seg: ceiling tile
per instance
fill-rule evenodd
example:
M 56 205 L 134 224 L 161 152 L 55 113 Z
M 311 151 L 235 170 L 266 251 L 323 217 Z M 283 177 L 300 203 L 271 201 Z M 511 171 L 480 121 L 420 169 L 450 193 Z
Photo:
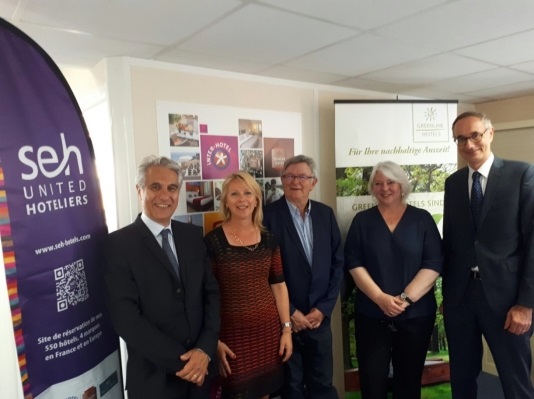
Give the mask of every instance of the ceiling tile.
M 364 77 L 374 80 L 380 80 L 384 82 L 414 85 L 421 85 L 438 80 L 460 76 L 475 72 L 479 72 L 494 68 L 494 66 L 459 56 L 443 54 L 389 68 L 376 72 L 365 74 Z
M 433 87 L 431 84 L 427 86 L 423 86 L 412 90 L 407 90 L 403 93 L 415 95 L 423 98 L 435 100 L 457 100 L 460 102 L 475 103 L 487 101 L 490 99 L 483 97 L 478 97 L 461 94 L 457 93 L 453 93 Z
M 85 34 L 72 33 L 35 26 L 22 23 L 17 26 L 36 41 L 52 58 L 57 63 L 86 66 L 91 67 L 95 65 L 104 58 L 108 57 L 123 56 L 127 56 L 143 58 L 149 58 L 162 47 L 141 44 L 119 40 L 113 40 Z
M 186 2 L 182 1 L 158 0 L 143 1 L 139 0 L 45 0 L 28 0 L 23 7 L 19 21 L 24 22 L 78 31 L 108 38 L 135 41 L 148 44 L 168 45 L 186 37 L 209 25 L 233 9 L 242 6 L 238 0 L 198 0 Z
M 435 53 L 432 49 L 401 44 L 395 41 L 386 39 L 370 34 L 364 34 L 356 37 L 314 52 L 290 61 L 286 64 L 315 71 L 335 73 L 347 76 L 354 76 L 375 70 L 379 70 L 415 59 L 423 58 Z
M 333 82 L 337 85 L 345 87 L 350 87 L 360 89 L 369 90 L 388 93 L 398 94 L 402 94 L 405 90 L 413 89 L 417 87 L 416 85 L 393 83 L 372 80 L 360 78 L 350 78 L 335 82 Z
M 266 4 L 282 9 L 289 10 L 296 13 L 316 18 L 325 21 L 329 21 L 333 23 L 360 29 L 369 29 L 402 19 L 408 16 L 447 2 L 447 0 L 411 0 L 406 2 L 386 0 L 360 0 L 356 1 L 352 0 L 319 1 L 301 0 L 282 1 L 276 0 L 260 0 L 259 3 Z
M 273 10 L 262 6 L 254 5 L 248 5 L 217 24 L 192 37 L 178 47 L 194 51 L 220 54 L 241 59 L 247 59 L 274 64 L 293 58 L 354 35 L 356 31 L 311 19 Z
M 431 86 L 437 90 L 446 90 L 450 92 L 465 93 L 483 89 L 491 87 L 495 87 L 514 84 L 521 82 L 526 82 L 534 79 L 534 75 L 516 71 L 505 68 L 497 68 L 489 70 L 462 76 L 455 78 L 438 81 L 431 84 Z
M 433 46 L 436 50 L 445 51 L 456 49 L 527 30 L 533 28 L 534 1 L 528 0 L 474 0 L 470 1 L 455 1 L 449 2 L 445 5 L 389 25 L 374 31 L 379 34 L 392 39 L 402 40 L 415 45 Z
M 470 92 L 467 92 L 464 94 L 474 96 L 491 98 L 492 100 L 496 100 L 508 98 L 517 97 L 534 93 L 534 80 L 530 80 L 532 81 L 519 83 L 512 85 L 506 85 L 498 87 L 495 87 L 488 89 Z
M 499 65 L 506 66 L 534 60 L 534 30 L 533 30 L 509 36 L 457 50 L 456 49 L 455 53 Z M 534 19 L 534 11 L 532 16 Z
M 0 17 L 2 17 L 5 19 L 11 19 L 16 9 L 19 2 L 19 0 L 2 0 L 0 3 Z
M 155 56 L 156 60 L 161 61 L 207 68 L 228 71 L 244 73 L 253 73 L 258 70 L 264 69 L 270 65 L 252 60 L 238 60 L 235 58 L 198 52 L 181 49 L 172 49 L 174 50 L 164 52 Z
M 518 70 L 531 73 L 534 73 L 534 61 L 530 61 L 532 62 L 519 63 L 521 64 L 514 65 L 510 67 L 511 69 Z
M 256 72 L 260 75 L 284 79 L 307 82 L 312 82 L 322 84 L 330 84 L 344 78 L 343 76 L 330 73 L 318 72 L 287 66 L 280 65 Z

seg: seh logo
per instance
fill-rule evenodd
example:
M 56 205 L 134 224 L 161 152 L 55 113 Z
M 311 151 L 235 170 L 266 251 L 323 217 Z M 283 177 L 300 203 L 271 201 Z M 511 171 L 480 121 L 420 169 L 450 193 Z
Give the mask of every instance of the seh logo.
M 38 148 L 36 154 L 33 146 L 24 146 L 20 148 L 18 155 L 20 162 L 29 167 L 31 171 L 30 173 L 21 173 L 22 180 L 33 180 L 38 176 L 39 172 L 47 178 L 52 178 L 56 177 L 64 171 L 66 176 L 70 176 L 70 168 L 69 159 L 71 154 L 74 154 L 78 167 L 79 173 L 83 175 L 83 168 L 80 149 L 75 146 L 67 146 L 64 133 L 60 133 L 62 148 L 62 153 L 58 154 L 55 149 L 49 146 L 42 146 Z M 62 160 L 58 157 L 62 155 Z

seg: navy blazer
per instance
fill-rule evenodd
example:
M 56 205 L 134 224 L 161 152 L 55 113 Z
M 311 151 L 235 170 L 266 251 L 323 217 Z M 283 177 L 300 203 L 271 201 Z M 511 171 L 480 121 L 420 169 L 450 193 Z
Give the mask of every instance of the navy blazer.
M 343 252 L 340 231 L 332 209 L 326 205 L 315 201 L 311 201 L 311 216 L 313 232 L 313 259 L 311 268 L 308 262 L 301 242 L 293 221 L 285 196 L 265 207 L 263 224 L 278 238 L 280 246 L 285 280 L 288 288 L 291 314 L 297 309 L 307 315 L 312 308 L 316 308 L 324 314 L 325 318 L 323 324 L 326 326 L 330 325 L 330 318 L 338 297 L 343 271 Z
M 505 160 L 495 157 L 487 181 L 478 229 L 474 227 L 469 205 L 468 176 L 469 171 L 466 167 L 452 174 L 445 182 L 444 217 L 443 233 L 444 251 L 443 291 L 445 304 L 457 305 L 462 301 L 469 281 L 471 267 L 478 266 L 482 277 L 481 281 L 489 304 L 498 314 L 504 314 L 516 304 L 534 308 L 534 166 L 523 162 Z
M 187 389 L 183 384 L 190 384 L 173 375 L 185 365 L 178 357 L 193 348 L 199 348 L 215 360 L 220 321 L 219 314 L 220 303 L 218 285 L 212 273 L 211 266 L 200 228 L 172 220 L 172 228 L 183 285 L 178 279 L 168 258 L 152 233 L 138 215 L 134 223 L 110 234 L 107 241 L 107 265 L 105 275 L 108 298 L 108 305 L 114 327 L 127 344 L 128 356 L 126 383 L 130 397 L 177 398 L 181 389 Z M 210 374 L 216 374 L 215 361 L 210 363 Z

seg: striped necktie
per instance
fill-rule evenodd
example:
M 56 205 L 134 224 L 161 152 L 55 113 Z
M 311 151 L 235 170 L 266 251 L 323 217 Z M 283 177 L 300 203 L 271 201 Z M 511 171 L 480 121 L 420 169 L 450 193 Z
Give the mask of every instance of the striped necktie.
M 162 247 L 169 260 L 170 261 L 177 276 L 180 280 L 179 265 L 178 261 L 177 259 L 173 252 L 169 242 L 169 234 L 171 233 L 169 229 L 163 229 L 160 234 L 161 234 L 162 238 Z

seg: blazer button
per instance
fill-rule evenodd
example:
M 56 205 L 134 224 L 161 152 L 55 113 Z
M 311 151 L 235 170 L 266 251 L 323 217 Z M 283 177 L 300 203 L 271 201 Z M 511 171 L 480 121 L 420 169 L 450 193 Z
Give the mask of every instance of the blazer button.
M 478 245 L 479 244 L 479 240 L 476 240 L 474 243 L 474 245 Z
M 185 340 L 187 341 L 186 342 L 185 341 L 186 345 L 188 345 L 192 342 L 191 341 L 189 338 Z
M 176 289 L 176 293 L 179 294 L 181 294 L 182 291 L 181 288 L 177 288 L 179 289 Z

